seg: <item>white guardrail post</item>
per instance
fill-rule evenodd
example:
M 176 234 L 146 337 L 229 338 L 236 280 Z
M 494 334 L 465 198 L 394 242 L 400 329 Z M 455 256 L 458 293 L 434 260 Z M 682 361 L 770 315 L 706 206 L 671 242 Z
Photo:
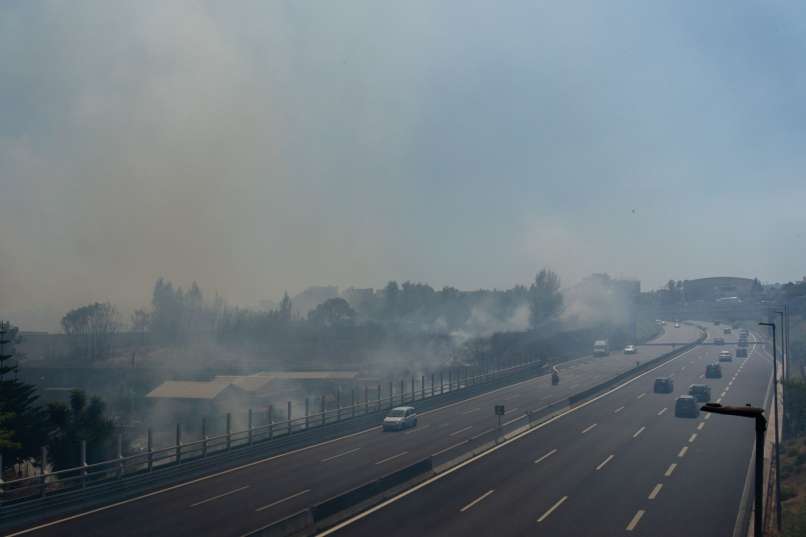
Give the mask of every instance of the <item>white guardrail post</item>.
M 273 437 L 273 405 L 269 405 L 268 408 L 268 426 L 267 431 L 268 439 L 272 439 Z
M 364 414 L 368 414 L 369 410 L 368 389 L 369 391 L 368 384 L 364 383 Z
M 292 433 L 292 405 L 291 401 L 287 401 L 287 431 L 289 435 Z
M 325 425 L 326 423 L 326 402 L 325 395 L 321 395 L 320 400 L 321 425 Z
M 310 406 L 309 397 L 305 396 L 305 415 L 304 428 L 307 430 L 309 427 L 310 413 Z
M 354 385 L 351 389 L 351 416 L 355 418 L 356 410 L 355 412 L 356 402 L 356 397 L 355 388 Z

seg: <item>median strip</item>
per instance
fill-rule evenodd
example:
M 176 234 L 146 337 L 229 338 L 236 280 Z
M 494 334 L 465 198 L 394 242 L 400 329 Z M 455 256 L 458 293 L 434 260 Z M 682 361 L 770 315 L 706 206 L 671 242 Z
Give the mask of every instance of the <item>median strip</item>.
M 537 519 L 537 522 L 540 523 L 550 516 L 554 510 L 555 510 L 567 500 L 568 496 L 564 496 L 553 505 L 542 515 Z
M 489 496 L 494 493 L 494 489 L 491 489 L 466 505 L 460 509 L 460 512 L 464 512 L 471 508 Z

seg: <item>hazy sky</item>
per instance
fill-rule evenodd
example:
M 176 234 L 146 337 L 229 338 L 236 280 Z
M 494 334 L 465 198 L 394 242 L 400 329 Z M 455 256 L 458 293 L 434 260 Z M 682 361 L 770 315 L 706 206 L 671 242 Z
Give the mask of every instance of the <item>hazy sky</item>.
M 0 6 L 0 312 L 27 329 L 55 329 L 65 309 L 96 300 L 110 300 L 124 311 L 147 304 L 153 282 L 160 275 L 187 286 L 194 278 L 205 290 L 217 290 L 231 302 L 248 305 L 314 284 L 381 286 L 391 278 L 464 288 L 505 287 L 528 281 L 541 266 L 552 266 L 570 283 L 594 271 L 641 278 L 646 289 L 668 280 L 727 274 L 781 282 L 806 275 L 806 64 L 806 12 L 802 2 L 704 2 L 368 1 L 138 2 L 6 0 Z

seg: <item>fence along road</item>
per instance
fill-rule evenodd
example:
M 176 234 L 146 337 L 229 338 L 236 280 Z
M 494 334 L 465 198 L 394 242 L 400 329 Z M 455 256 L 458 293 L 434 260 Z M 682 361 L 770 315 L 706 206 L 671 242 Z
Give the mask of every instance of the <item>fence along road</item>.
M 718 346 L 702 345 L 627 385 L 530 432 L 514 442 L 469 463 L 459 471 L 439 476 L 324 534 L 357 536 L 436 535 L 525 535 L 533 533 L 556 536 L 601 535 L 696 536 L 731 535 L 735 525 L 754 437 L 753 422 L 703 413 L 697 419 L 675 418 L 673 401 L 695 382 L 711 385 L 713 402 L 763 405 L 771 374 L 771 357 L 759 346 L 752 346 L 748 358 L 722 364 L 722 379 L 702 379 L 706 364 L 716 361 L 720 350 L 734 350 L 734 345 Z M 673 394 L 655 394 L 652 390 L 655 376 L 672 376 L 676 386 Z
M 506 421 L 523 419 L 524 413 L 561 400 L 635 366 L 635 360 L 647 361 L 673 350 L 671 345 L 640 346 L 638 355 L 626 356 L 616 350 L 611 356 L 592 360 L 585 359 L 561 368 L 560 386 L 551 386 L 549 375 L 508 386 L 422 414 L 417 428 L 395 433 L 383 433 L 376 427 L 335 440 L 278 455 L 100 508 L 45 522 L 32 527 L 20 528 L 8 535 L 114 535 L 119 536 L 138 535 L 239 536 L 328 498 L 435 454 L 445 458 L 461 455 L 463 451 L 493 432 L 497 422 L 492 410 L 495 404 L 504 404 L 510 412 Z M 675 342 L 694 341 L 699 335 L 699 329 L 682 324 L 680 328 L 670 328 L 657 342 Z M 137 524 L 120 524 L 124 520 L 137 520 Z

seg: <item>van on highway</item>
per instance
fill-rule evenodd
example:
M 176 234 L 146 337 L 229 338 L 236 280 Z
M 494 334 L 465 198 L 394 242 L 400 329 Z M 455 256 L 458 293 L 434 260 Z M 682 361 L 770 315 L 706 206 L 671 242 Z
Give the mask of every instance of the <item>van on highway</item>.
M 722 374 L 721 365 L 718 363 L 713 363 L 706 366 L 705 377 L 708 378 L 722 378 Z
M 720 351 L 719 358 L 719 362 L 732 362 L 733 357 L 732 356 L 731 352 L 727 350 L 722 350 L 724 351 Z
M 689 388 L 689 395 L 695 398 L 699 402 L 706 402 L 710 401 L 711 397 L 711 391 L 710 386 L 703 384 L 692 384 Z
M 417 415 L 414 407 L 408 406 L 400 406 L 391 409 L 383 421 L 383 431 L 394 430 L 400 430 L 411 427 L 415 427 L 417 424 Z
M 682 395 L 677 398 L 675 405 L 675 417 L 684 417 L 697 418 L 699 415 L 699 406 L 695 398 L 689 395 Z
M 655 379 L 654 386 L 654 393 L 672 393 L 674 390 L 674 383 L 672 378 L 668 377 L 660 377 Z

